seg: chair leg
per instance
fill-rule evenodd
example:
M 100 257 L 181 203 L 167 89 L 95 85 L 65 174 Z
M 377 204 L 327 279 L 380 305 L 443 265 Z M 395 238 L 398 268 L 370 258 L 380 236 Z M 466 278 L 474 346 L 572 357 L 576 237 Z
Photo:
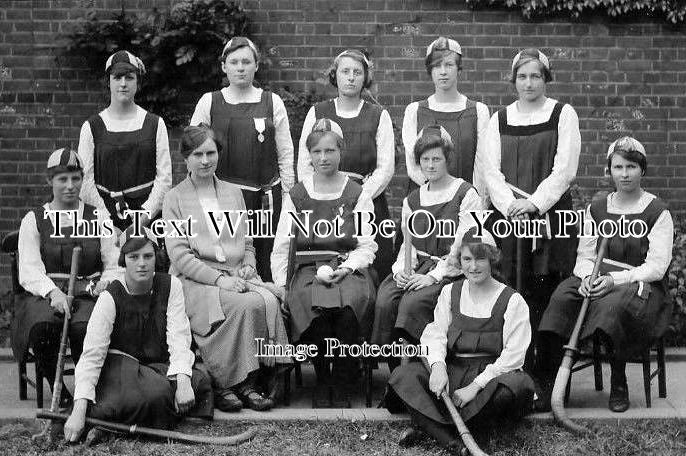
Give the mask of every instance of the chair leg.
M 36 390 L 36 396 L 37 408 L 43 408 L 43 388 L 44 378 L 42 373 L 37 362 L 35 365 Z
M 20 400 L 27 400 L 27 383 L 26 378 L 27 374 L 26 369 L 26 363 L 27 362 L 23 361 L 18 362 L 19 384 L 19 396 Z
M 593 339 L 593 365 L 594 371 L 595 391 L 603 391 L 603 378 L 601 357 L 601 353 L 600 351 L 601 345 L 599 337 L 596 334 Z
M 371 408 L 372 402 L 373 373 L 372 362 L 369 360 L 365 360 L 363 361 L 365 373 L 365 385 L 366 401 L 365 403 L 367 408 Z
M 665 354 L 664 339 L 662 338 L 658 341 L 657 348 L 657 354 L 658 376 L 658 382 L 659 398 L 666 398 L 667 395 L 666 390 L 666 377 Z
M 643 377 L 644 387 L 646 402 L 646 407 L 651 409 L 651 383 L 650 360 L 650 347 L 644 351 L 642 357 Z
M 302 376 L 301 363 L 296 363 L 295 368 L 295 372 L 296 386 L 299 388 L 303 386 Z
M 284 405 L 288 406 L 290 405 L 291 393 L 291 383 L 290 378 L 291 374 L 290 369 L 289 370 L 285 372 L 283 377 L 284 387 L 284 395 L 283 399 Z
M 570 395 L 571 391 L 571 381 L 572 383 L 571 373 L 565 389 L 565 393 L 564 402 L 565 406 L 566 406 L 569 400 Z

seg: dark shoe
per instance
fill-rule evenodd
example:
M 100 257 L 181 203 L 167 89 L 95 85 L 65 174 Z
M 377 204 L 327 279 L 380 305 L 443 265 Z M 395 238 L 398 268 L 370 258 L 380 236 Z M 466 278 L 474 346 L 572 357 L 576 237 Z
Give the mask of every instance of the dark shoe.
M 236 412 L 241 410 L 243 406 L 243 403 L 232 390 L 226 390 L 221 392 L 215 392 L 214 404 L 216 408 L 224 412 Z
M 454 440 L 452 442 L 448 443 L 445 447 L 449 455 L 464 456 L 469 456 L 470 453 L 463 443 L 462 441 Z
M 539 389 L 538 386 L 535 390 L 533 404 L 533 408 L 532 406 L 534 412 L 543 413 L 551 411 L 551 397 L 552 391 L 548 389 Z
M 424 437 L 424 433 L 420 430 L 413 427 L 408 427 L 402 432 L 398 441 L 399 446 L 407 448 L 413 446 L 417 443 Z
M 312 395 L 312 408 L 332 408 L 331 393 L 331 387 L 327 385 L 322 385 L 318 384 L 313 390 Z
M 629 409 L 630 405 L 629 397 L 628 392 L 628 388 L 625 383 L 625 385 L 611 385 L 610 397 L 609 399 L 608 408 L 612 411 L 618 413 L 622 413 Z
M 238 391 L 238 396 L 242 402 L 244 406 L 248 407 L 253 410 L 258 411 L 265 411 L 270 409 L 274 407 L 274 402 L 270 399 L 265 397 L 253 388 L 248 387 L 239 392 Z
M 339 385 L 332 387 L 332 391 L 331 408 L 351 408 L 350 396 L 348 392 L 347 387 Z

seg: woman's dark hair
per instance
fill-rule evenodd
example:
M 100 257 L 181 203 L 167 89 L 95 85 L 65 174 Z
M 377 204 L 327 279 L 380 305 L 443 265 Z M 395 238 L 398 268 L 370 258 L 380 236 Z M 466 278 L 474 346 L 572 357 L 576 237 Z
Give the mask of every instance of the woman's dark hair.
M 127 241 L 121 248 L 118 263 L 119 267 L 126 267 L 125 258 L 126 254 L 140 249 L 149 243 L 153 246 L 155 254 L 155 264 L 158 264 L 160 261 L 160 255 L 159 246 L 147 238 L 145 237 L 141 237 L 137 238 L 132 238 Z
M 611 170 L 613 156 L 617 155 L 629 161 L 637 163 L 641 169 L 644 176 L 647 171 L 647 159 L 645 155 L 638 151 L 634 150 L 625 150 L 620 148 L 616 148 L 608 157 L 607 162 L 607 167 L 608 171 Z
M 221 147 L 217 140 L 214 131 L 206 124 L 202 123 L 196 126 L 189 126 L 184 129 L 180 142 L 179 152 L 185 160 L 189 155 L 209 139 L 211 139 L 215 143 L 218 152 L 221 151 Z
M 414 155 L 415 163 L 419 166 L 422 154 L 431 149 L 440 148 L 446 160 L 446 163 L 450 163 L 452 154 L 454 153 L 454 147 L 451 141 L 448 141 L 440 136 L 440 133 L 437 129 L 437 134 L 422 134 L 415 143 L 414 150 Z
M 321 139 L 325 136 L 330 134 L 334 136 L 336 140 L 336 145 L 342 153 L 345 147 L 345 143 L 344 139 L 339 136 L 336 132 L 328 130 L 327 131 L 321 130 L 317 130 L 319 131 L 314 131 L 309 134 L 306 140 L 306 147 L 309 152 L 314 146 L 318 144 Z
M 351 49 L 343 52 L 336 57 L 327 71 L 329 81 L 332 86 L 337 88 L 336 74 L 340 61 L 344 57 L 348 57 L 358 62 L 363 66 L 364 76 L 363 89 L 370 88 L 373 82 L 371 72 L 371 63 L 368 56 L 365 52 L 358 50 Z
M 518 69 L 522 66 L 532 61 L 536 61 L 539 65 L 539 69 L 543 75 L 545 84 L 552 81 L 552 73 L 548 67 L 540 60 L 539 50 L 534 48 L 529 48 L 522 51 L 519 60 L 513 65 L 511 79 L 511 83 L 514 84 L 516 80 Z
M 425 65 L 427 73 L 431 76 L 432 68 L 436 66 L 442 62 L 445 57 L 450 55 L 454 55 L 458 71 L 462 71 L 462 55 L 450 50 L 444 49 L 440 49 L 431 52 L 425 59 Z

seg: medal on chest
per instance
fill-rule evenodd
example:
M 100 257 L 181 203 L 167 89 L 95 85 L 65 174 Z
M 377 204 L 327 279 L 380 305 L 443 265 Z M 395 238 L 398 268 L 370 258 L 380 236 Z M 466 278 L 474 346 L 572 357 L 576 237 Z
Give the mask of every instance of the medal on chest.
M 258 134 L 257 138 L 260 143 L 263 143 L 265 139 L 264 132 L 266 128 L 266 118 L 253 118 L 254 122 L 255 130 L 256 130 Z

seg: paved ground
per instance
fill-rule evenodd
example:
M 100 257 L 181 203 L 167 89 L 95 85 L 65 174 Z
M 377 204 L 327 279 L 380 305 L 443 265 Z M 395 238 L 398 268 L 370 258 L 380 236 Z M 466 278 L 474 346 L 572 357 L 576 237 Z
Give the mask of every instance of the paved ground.
M 608 420 L 646 418 L 686 418 L 686 350 L 668 351 L 667 366 L 667 399 L 658 398 L 657 377 L 652 381 L 652 408 L 646 408 L 642 377 L 642 367 L 638 364 L 630 364 L 627 369 L 632 407 L 624 414 L 615 414 L 606 409 L 609 393 L 609 366 L 604 366 L 605 391 L 596 392 L 594 387 L 592 368 L 573 375 L 571 397 L 567 408 L 571 418 L 590 418 Z M 373 408 L 364 408 L 363 388 L 360 383 L 360 394 L 355 399 L 351 409 L 311 409 L 310 387 L 314 384 L 314 375 L 311 365 L 303 365 L 303 387 L 297 388 L 293 377 L 291 405 L 260 413 L 248 410 L 233 414 L 216 411 L 214 419 L 239 420 L 279 420 L 302 419 L 325 420 L 347 419 L 364 420 L 402 420 L 408 417 L 403 415 L 391 415 L 384 409 L 376 408 L 382 396 L 388 371 L 385 365 L 374 371 Z M 28 400 L 22 402 L 18 398 L 18 370 L 8 351 L 0 351 L 0 419 L 35 417 L 35 391 L 29 387 Z M 44 407 L 49 407 L 50 397 L 47 382 L 44 386 Z M 552 419 L 550 414 L 530 415 L 531 419 Z M 72 377 L 67 377 L 67 386 L 72 389 Z M 33 377 L 33 365 L 28 365 L 28 372 Z

